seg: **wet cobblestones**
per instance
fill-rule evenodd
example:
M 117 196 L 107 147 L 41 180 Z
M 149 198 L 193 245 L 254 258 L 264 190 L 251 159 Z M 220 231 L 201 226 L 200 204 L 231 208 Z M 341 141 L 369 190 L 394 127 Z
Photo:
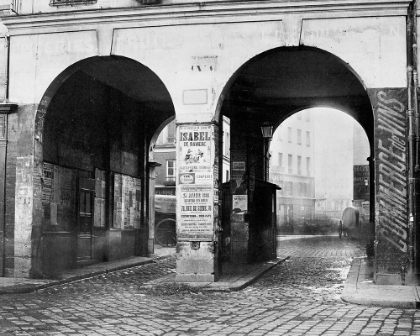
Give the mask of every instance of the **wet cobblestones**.
M 311 336 L 322 335 L 330 336 L 343 335 L 420 335 L 420 312 L 414 309 L 401 309 L 370 307 L 348 304 L 341 301 L 339 296 L 352 257 L 364 256 L 364 249 L 354 241 L 338 239 L 334 237 L 282 241 L 280 248 L 291 255 L 290 260 L 279 265 L 254 284 L 239 292 L 204 292 L 184 286 L 165 288 L 159 292 L 152 292 L 140 287 L 143 282 L 174 272 L 175 262 L 173 258 L 162 260 L 156 263 L 110 273 L 31 294 L 7 295 L 0 297 L 0 335 L 167 335 L 171 336 L 188 335 L 234 336 L 245 335 L 307 335 Z

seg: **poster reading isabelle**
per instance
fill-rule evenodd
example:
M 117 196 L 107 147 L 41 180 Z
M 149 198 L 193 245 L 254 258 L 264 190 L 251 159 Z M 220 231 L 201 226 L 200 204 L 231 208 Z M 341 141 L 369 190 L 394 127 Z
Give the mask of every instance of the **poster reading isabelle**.
M 179 149 L 180 153 L 179 162 L 179 173 L 188 173 L 211 172 L 212 165 L 211 160 L 211 147 L 212 127 L 209 125 L 202 125 L 198 126 L 180 126 L 179 143 Z
M 177 205 L 178 206 L 177 217 L 178 229 L 177 236 L 178 240 L 201 241 L 212 240 L 214 232 L 213 215 L 213 156 L 212 145 L 213 129 L 211 125 L 179 125 L 178 150 L 177 156 L 178 168 Z

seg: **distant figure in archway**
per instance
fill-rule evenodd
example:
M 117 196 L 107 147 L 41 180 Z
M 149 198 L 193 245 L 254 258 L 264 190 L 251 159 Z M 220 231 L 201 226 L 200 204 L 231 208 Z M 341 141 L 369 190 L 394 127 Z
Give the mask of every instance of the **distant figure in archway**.
M 357 233 L 360 227 L 359 216 L 359 212 L 356 208 L 352 207 L 348 207 L 343 211 L 342 218 L 343 232 L 343 236 L 353 237 L 357 236 Z

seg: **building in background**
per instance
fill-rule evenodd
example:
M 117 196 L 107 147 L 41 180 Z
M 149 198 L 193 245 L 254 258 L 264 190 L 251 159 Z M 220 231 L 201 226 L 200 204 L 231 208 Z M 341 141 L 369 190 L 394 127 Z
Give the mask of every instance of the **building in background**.
M 168 195 L 175 196 L 176 157 L 175 130 L 175 121 L 171 121 L 161 132 L 156 142 L 154 149 L 154 159 L 162 165 L 157 167 L 155 171 L 156 176 L 155 179 L 155 195 Z
M 354 123 L 353 142 L 353 172 L 353 206 L 359 209 L 361 220 L 365 223 L 369 221 L 370 217 L 370 175 L 369 164 L 368 160 L 370 157 L 370 149 L 368 145 L 368 141 L 365 130 L 357 123 Z
M 369 175 L 369 170 L 366 159 L 369 155 L 369 149 L 368 140 L 363 129 L 353 118 L 338 110 L 322 108 L 312 109 L 313 113 L 315 132 L 315 172 L 316 216 L 318 219 L 341 218 L 342 213 L 345 208 L 353 205 L 355 186 L 354 181 L 357 174 L 363 173 L 363 185 L 365 174 Z
M 222 149 L 223 153 L 222 164 L 222 183 L 226 182 L 230 180 L 230 120 L 227 116 L 223 116 L 223 145 Z
M 310 223 L 314 217 L 315 209 L 315 191 L 314 168 L 314 122 L 310 110 L 306 110 L 295 114 L 284 121 L 277 129 L 273 136 L 270 148 L 270 162 L 269 181 L 281 186 L 282 190 L 277 191 L 277 219 L 278 231 L 281 233 L 303 233 L 305 224 Z
M 343 210 L 347 207 L 352 205 L 353 193 L 353 121 L 351 117 L 338 110 L 321 108 L 313 110 L 315 133 L 315 154 L 316 158 L 315 163 L 316 176 L 315 180 L 316 208 L 316 217 L 319 219 L 340 218 Z

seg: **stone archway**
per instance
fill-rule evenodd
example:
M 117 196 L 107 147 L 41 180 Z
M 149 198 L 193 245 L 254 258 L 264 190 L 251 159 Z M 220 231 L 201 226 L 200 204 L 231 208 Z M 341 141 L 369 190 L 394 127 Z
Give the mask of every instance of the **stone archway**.
M 219 102 L 220 119 L 223 114 L 231 119 L 231 173 L 233 184 L 241 185 L 246 168 L 262 154 L 263 140 L 259 127 L 265 122 L 277 125 L 296 111 L 313 106 L 325 105 L 347 111 L 365 130 L 369 140 L 372 154 L 371 169 L 371 178 L 377 182 L 377 187 L 371 186 L 371 218 L 380 228 L 376 235 L 376 239 L 379 243 L 376 250 L 377 272 L 385 273 L 396 267 L 391 265 L 396 260 L 395 264 L 403 262 L 407 257 L 408 233 L 406 229 L 407 213 L 403 212 L 393 215 L 383 208 L 384 203 L 397 205 L 403 209 L 407 203 L 400 196 L 407 188 L 406 163 L 403 159 L 408 146 L 402 137 L 392 140 L 391 134 L 404 135 L 405 130 L 406 96 L 406 89 L 367 89 L 352 69 L 336 56 L 316 48 L 298 47 L 274 49 L 258 55 L 242 66 L 229 81 L 221 96 L 225 98 Z M 257 179 L 262 179 L 262 165 L 256 164 L 248 174 Z M 387 173 L 392 165 L 402 170 L 398 178 Z M 395 151 L 387 149 L 396 140 Z M 252 207 L 252 200 L 248 200 L 248 207 Z M 374 209 L 379 209 L 376 219 Z M 241 166 L 234 162 L 245 162 Z M 401 159 L 395 165 L 394 159 Z M 391 261 L 390 255 L 394 256 Z M 401 223 L 396 225 L 390 223 Z
M 19 244 L 27 246 L 29 256 L 23 255 L 21 259 L 30 260 L 21 271 L 31 276 L 51 276 L 63 269 L 78 267 L 85 264 L 118 259 L 134 255 L 147 255 L 153 252 L 153 245 L 149 241 L 149 213 L 149 170 L 148 149 L 155 130 L 167 119 L 175 114 L 171 98 L 164 84 L 151 70 L 139 63 L 127 58 L 114 56 L 110 57 L 95 57 L 77 63 L 67 69 L 52 82 L 35 111 L 34 154 L 20 160 L 17 166 L 17 175 L 27 174 L 28 179 L 16 182 L 17 193 L 24 192 L 28 195 L 22 203 L 17 197 L 15 208 L 18 213 L 30 199 L 31 207 L 22 221 L 16 223 L 16 229 L 31 233 L 15 243 L 15 251 Z

